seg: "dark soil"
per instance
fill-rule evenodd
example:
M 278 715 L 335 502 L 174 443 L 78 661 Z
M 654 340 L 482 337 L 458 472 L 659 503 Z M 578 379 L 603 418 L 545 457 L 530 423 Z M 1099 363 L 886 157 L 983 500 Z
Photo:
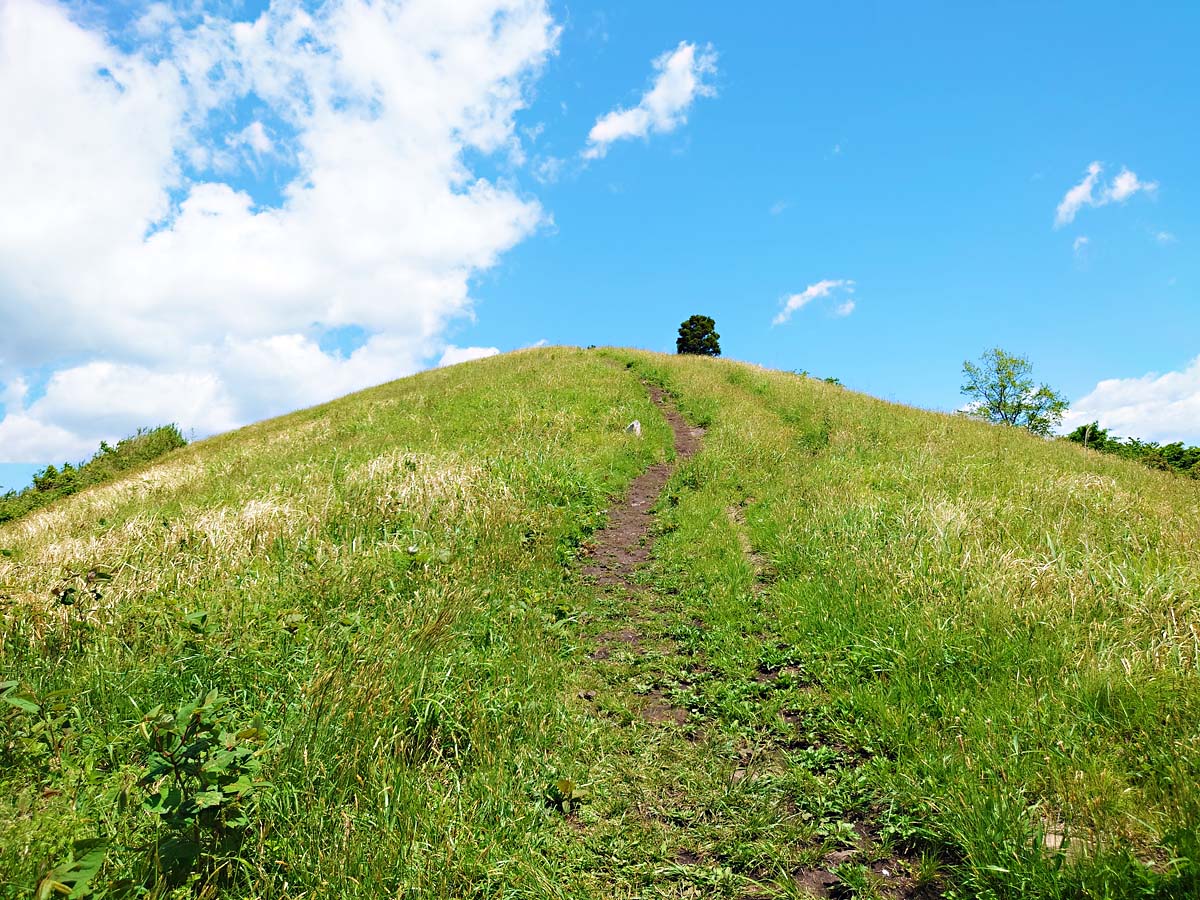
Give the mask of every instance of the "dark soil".
M 653 465 L 634 481 L 625 499 L 608 510 L 608 525 L 596 534 L 591 544 L 591 562 L 582 570 L 601 584 L 623 586 L 633 591 L 639 590 L 634 579 L 634 570 L 649 560 L 651 548 L 649 539 L 654 520 L 653 510 L 678 461 L 691 457 L 699 448 L 704 429 L 689 426 L 668 399 L 662 389 L 655 386 L 646 386 L 651 397 L 659 407 L 673 430 L 676 462 Z

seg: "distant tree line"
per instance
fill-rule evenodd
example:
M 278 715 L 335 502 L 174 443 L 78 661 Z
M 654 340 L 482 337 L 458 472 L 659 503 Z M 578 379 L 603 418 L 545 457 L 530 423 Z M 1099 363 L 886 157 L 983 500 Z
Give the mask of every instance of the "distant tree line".
M 33 484 L 20 491 L 10 491 L 0 496 L 0 523 L 18 518 L 46 505 L 55 500 L 78 492 L 88 487 L 112 480 L 122 473 L 151 461 L 188 443 L 174 424 L 150 428 L 141 428 L 133 435 L 119 441 L 115 447 L 103 441 L 98 451 L 90 460 L 74 465 L 65 462 L 61 468 L 51 465 L 33 475 Z
M 1108 429 L 1101 428 L 1097 422 L 1078 427 L 1068 435 L 1066 439 L 1102 453 L 1110 454 L 1137 461 L 1152 468 L 1187 475 L 1194 478 L 1200 478 L 1200 447 L 1186 446 L 1180 441 L 1160 446 L 1157 442 L 1144 442 L 1134 438 L 1121 439 L 1110 434 Z

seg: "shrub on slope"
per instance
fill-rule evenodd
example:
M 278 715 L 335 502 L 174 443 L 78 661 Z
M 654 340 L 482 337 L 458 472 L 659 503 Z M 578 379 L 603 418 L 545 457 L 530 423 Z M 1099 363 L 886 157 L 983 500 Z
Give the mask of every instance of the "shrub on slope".
M 185 446 L 187 442 L 174 424 L 139 430 L 135 434 L 119 441 L 115 448 L 102 441 L 99 451 L 91 459 L 76 466 L 67 463 L 60 469 L 52 465 L 34 475 L 32 485 L 20 491 L 10 491 L 0 497 L 0 523 L 16 519 L 63 497 L 69 496 L 89 487 L 108 482 L 130 470 L 146 464 L 176 449 Z

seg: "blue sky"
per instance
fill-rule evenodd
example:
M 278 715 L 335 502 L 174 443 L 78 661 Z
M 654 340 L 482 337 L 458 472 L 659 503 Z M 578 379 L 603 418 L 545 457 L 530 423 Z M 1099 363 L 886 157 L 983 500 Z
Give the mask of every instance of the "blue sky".
M 0 235 L 0 486 L 25 481 L 30 464 L 81 458 L 102 439 L 170 419 L 202 436 L 436 364 L 535 343 L 616 344 L 671 351 L 678 323 L 693 312 L 715 316 L 725 355 L 783 369 L 804 369 L 888 399 L 947 411 L 958 407 L 961 361 L 995 345 L 1030 356 L 1037 374 L 1073 400 L 1067 424 L 1097 418 L 1121 434 L 1200 442 L 1200 181 L 1197 177 L 1200 9 L 1192 5 L 1005 4 L 1002 11 L 958 4 L 659 4 L 510 2 L 358 4 L 214 4 L 207 13 L 134 3 L 88 7 L 13 0 L 0 13 L 0 106 L 29 139 L 1 153 Z

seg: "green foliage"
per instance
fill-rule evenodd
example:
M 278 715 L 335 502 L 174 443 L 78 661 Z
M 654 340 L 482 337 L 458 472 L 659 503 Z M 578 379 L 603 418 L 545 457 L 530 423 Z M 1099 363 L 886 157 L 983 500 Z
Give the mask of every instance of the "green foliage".
M 102 441 L 98 451 L 90 460 L 75 466 L 65 462 L 61 469 L 51 465 L 33 475 L 33 485 L 21 491 L 10 491 L 0 496 L 0 523 L 18 518 L 60 498 L 69 496 L 88 487 L 107 482 L 132 469 L 150 462 L 187 443 L 175 424 L 139 429 L 135 435 L 123 439 L 114 447 Z
M 719 356 L 721 352 L 719 345 L 719 335 L 715 330 L 715 320 L 709 316 L 694 315 L 680 325 L 677 341 L 677 354 L 684 354 L 714 356 Z
M 977 363 L 966 361 L 963 365 L 964 383 L 960 391 L 971 400 L 967 411 L 970 415 L 993 423 L 1025 428 L 1038 435 L 1046 436 L 1060 421 L 1069 404 L 1065 397 L 1057 393 L 1045 384 L 1036 385 L 1032 377 L 1032 368 L 1028 358 L 1011 355 L 998 347 L 986 352 Z
M 544 795 L 547 805 L 557 809 L 564 814 L 569 814 L 573 811 L 577 811 L 580 805 L 590 801 L 590 793 L 587 788 L 579 785 L 569 778 L 557 778 L 545 787 Z
M 1109 430 L 1101 428 L 1097 421 L 1078 427 L 1065 437 L 1068 440 L 1099 452 L 1137 461 L 1151 468 L 1188 475 L 1194 478 L 1200 478 L 1200 447 L 1186 446 L 1180 441 L 1160 446 L 1157 442 L 1144 442 L 1134 438 L 1120 439 L 1110 434 Z
M 202 699 L 184 704 L 172 713 L 160 705 L 148 712 L 137 727 L 147 749 L 145 768 L 137 783 L 143 794 L 143 807 L 157 817 L 163 830 L 157 834 L 150 853 L 150 881 L 174 885 L 192 882 L 202 888 L 229 881 L 240 858 L 242 842 L 263 789 L 269 786 L 258 777 L 262 767 L 260 754 L 268 736 L 258 717 L 241 729 L 236 725 L 225 700 L 213 689 Z
M 87 839 L 73 842 L 72 848 L 66 859 L 55 866 L 39 880 L 34 896 L 38 900 L 45 900 L 66 896 L 72 899 L 92 896 L 91 883 L 102 868 L 109 843 L 102 839 Z
M 52 691 L 39 695 L 30 687 L 16 680 L 0 682 L 0 758 L 11 764 L 23 763 L 44 774 L 49 768 L 52 760 L 57 760 L 69 733 L 73 727 L 79 711 L 68 702 L 72 692 L 67 690 Z

